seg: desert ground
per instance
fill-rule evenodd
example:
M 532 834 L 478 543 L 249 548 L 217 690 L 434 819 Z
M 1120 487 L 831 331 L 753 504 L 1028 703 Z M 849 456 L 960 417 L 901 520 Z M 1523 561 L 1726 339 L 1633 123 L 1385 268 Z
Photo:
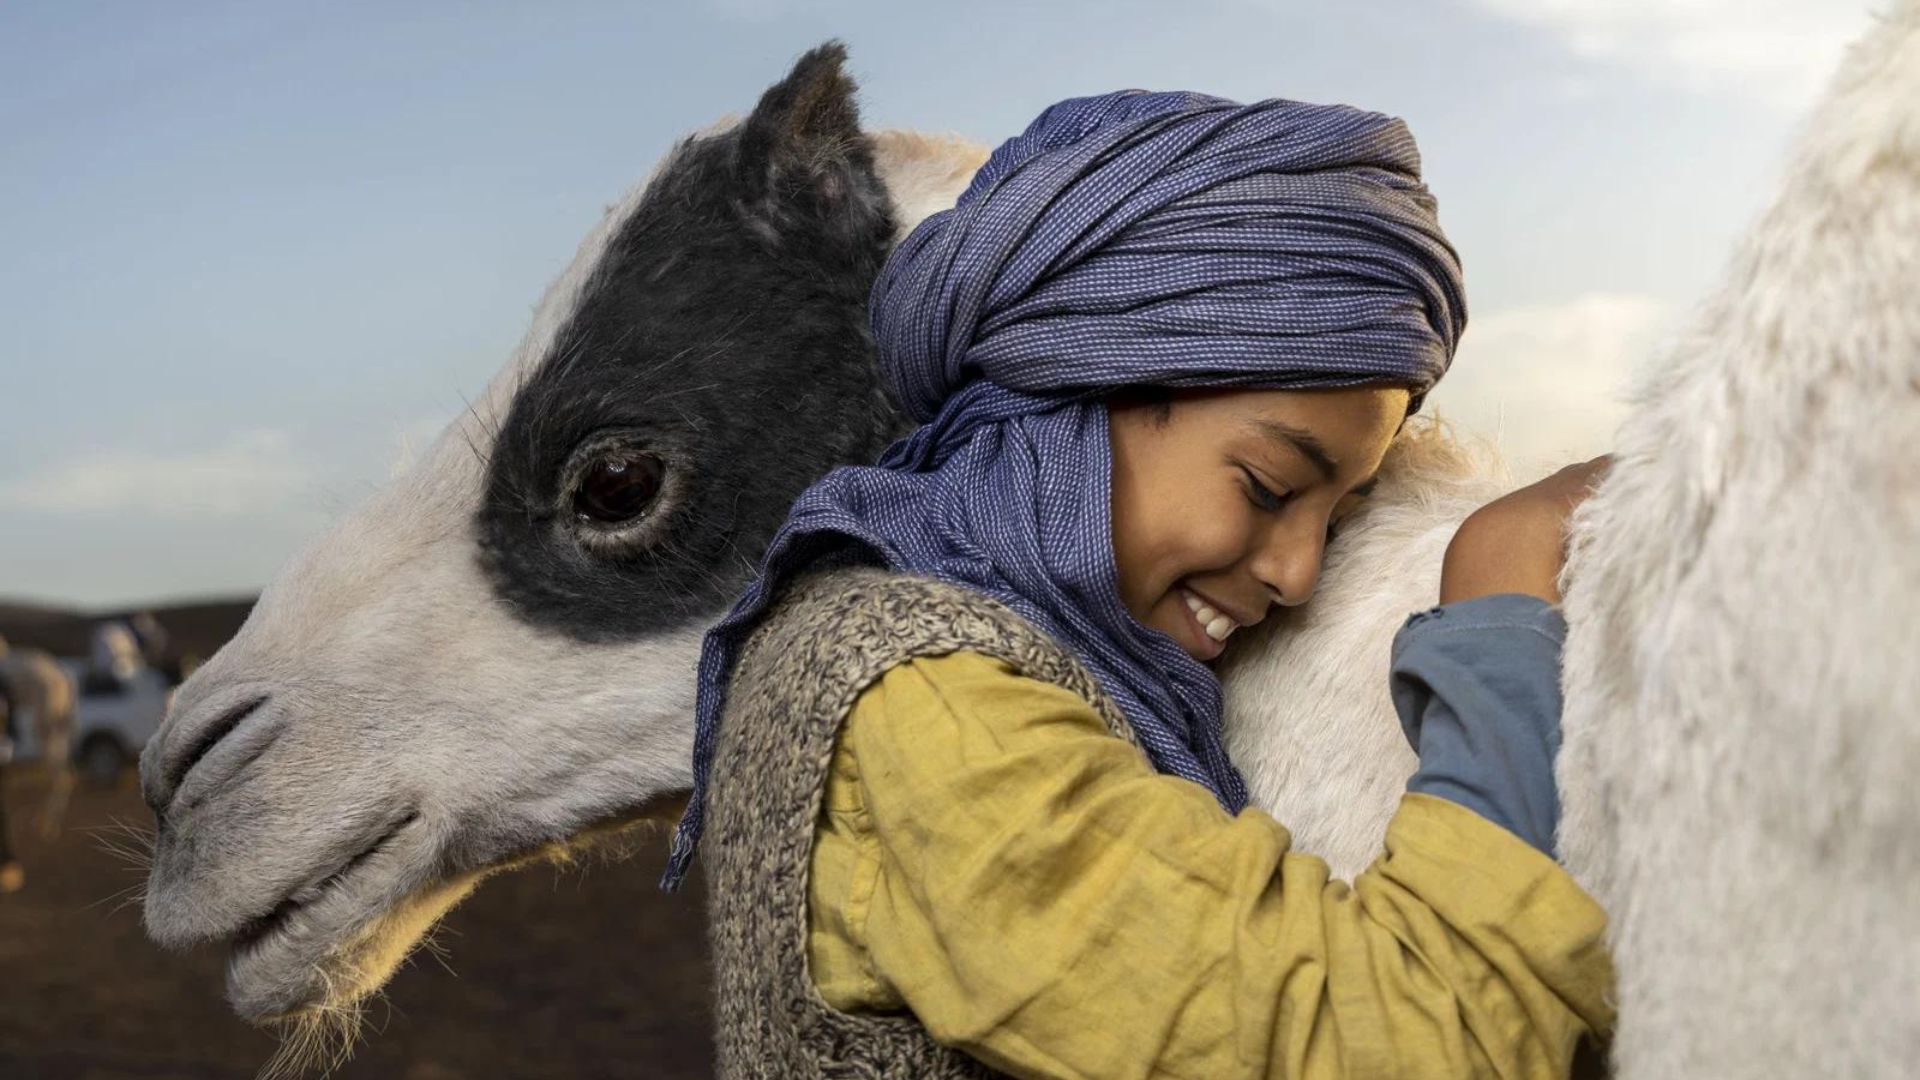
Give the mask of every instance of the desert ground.
M 629 861 L 558 870 L 544 865 L 496 877 L 450 916 L 438 935 L 443 960 L 421 951 L 369 1009 L 370 1027 L 353 1059 L 333 1075 L 341 1080 L 502 1080 L 627 1077 L 675 1080 L 710 1076 L 709 995 L 700 881 L 669 897 L 656 888 L 666 843 L 658 836 Z M 143 871 L 108 848 L 128 845 L 120 824 L 148 830 L 152 822 L 130 773 L 112 790 L 80 786 L 58 839 L 42 840 L 33 825 L 46 778 L 32 768 L 7 769 L 4 792 L 16 850 L 27 870 L 24 890 L 0 896 L 0 1078 L 10 1080 L 248 1080 L 269 1060 L 276 1041 L 228 1013 L 222 998 L 223 953 L 211 947 L 183 954 L 162 953 L 141 932 L 136 896 Z

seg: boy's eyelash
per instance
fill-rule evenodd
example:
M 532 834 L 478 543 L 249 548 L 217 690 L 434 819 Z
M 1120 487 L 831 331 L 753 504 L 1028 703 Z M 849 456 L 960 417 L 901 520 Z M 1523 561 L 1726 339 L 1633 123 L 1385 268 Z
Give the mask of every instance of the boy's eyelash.
M 1257 507 L 1270 512 L 1276 512 L 1284 506 L 1289 493 L 1275 493 L 1258 479 L 1252 471 L 1242 464 L 1241 470 L 1250 486 L 1249 498 Z
M 1269 488 L 1245 465 L 1238 465 L 1250 486 L 1248 494 L 1251 502 L 1259 508 L 1271 512 L 1276 512 L 1283 508 L 1290 493 L 1275 493 Z M 1340 523 L 1330 521 L 1326 531 L 1325 543 L 1331 544 L 1340 533 Z

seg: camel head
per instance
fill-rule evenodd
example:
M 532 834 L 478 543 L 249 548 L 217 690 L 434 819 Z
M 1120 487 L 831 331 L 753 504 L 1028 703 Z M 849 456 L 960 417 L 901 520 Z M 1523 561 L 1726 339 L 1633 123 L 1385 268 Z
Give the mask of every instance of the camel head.
M 832 466 L 872 459 L 902 428 L 877 381 L 864 301 L 899 222 L 950 202 L 984 154 L 956 140 L 862 135 L 839 45 L 811 51 L 741 122 L 720 124 L 679 142 L 644 183 L 611 209 L 540 304 L 524 342 L 469 411 L 448 427 L 419 462 L 303 552 L 268 586 L 239 635 L 188 681 L 141 761 L 142 787 L 159 822 L 144 921 L 162 946 L 229 941 L 228 997 L 240 1015 L 260 1022 L 342 1014 L 382 984 L 433 923 L 489 872 L 647 817 L 689 787 L 695 664 L 702 635 L 742 589 L 793 498 Z

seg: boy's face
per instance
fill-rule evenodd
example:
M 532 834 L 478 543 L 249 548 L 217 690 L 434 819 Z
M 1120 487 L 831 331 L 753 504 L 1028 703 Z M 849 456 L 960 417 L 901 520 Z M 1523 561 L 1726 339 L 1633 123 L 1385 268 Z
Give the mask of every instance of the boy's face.
M 1166 633 L 1202 663 L 1218 657 L 1233 630 L 1262 620 L 1273 604 L 1297 605 L 1312 597 L 1330 528 L 1364 495 L 1406 413 L 1410 393 L 1404 388 L 1362 387 L 1327 391 L 1237 390 L 1176 393 L 1170 404 L 1114 401 L 1108 405 L 1112 460 L 1112 532 L 1121 599 L 1138 623 Z

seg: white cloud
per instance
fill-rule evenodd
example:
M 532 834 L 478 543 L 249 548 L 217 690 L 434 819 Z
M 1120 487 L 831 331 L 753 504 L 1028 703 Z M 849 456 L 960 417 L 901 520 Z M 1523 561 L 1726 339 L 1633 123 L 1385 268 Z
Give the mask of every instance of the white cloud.
M 1665 81 L 1694 89 L 1754 98 L 1781 109 L 1798 110 L 1809 106 L 1849 42 L 1866 28 L 1872 6 L 1864 0 L 1469 0 L 1483 11 L 1551 32 L 1577 54 L 1596 61 L 1623 64 Z
M 295 457 L 287 434 L 276 430 L 241 431 L 215 447 L 173 454 L 155 454 L 121 450 L 94 452 L 59 462 L 35 474 L 0 484 L 0 508 L 70 514 L 141 512 L 165 518 L 239 517 L 290 506 L 307 494 L 314 478 L 312 470 Z
M 1620 401 L 1630 377 L 1669 324 L 1673 313 L 1669 306 L 1648 296 L 1594 293 L 1557 305 L 1510 309 L 1472 317 L 1450 372 L 1433 394 L 1431 408 L 1464 427 L 1496 438 L 1521 476 L 1540 466 L 1581 460 L 1607 451 L 1624 409 Z

